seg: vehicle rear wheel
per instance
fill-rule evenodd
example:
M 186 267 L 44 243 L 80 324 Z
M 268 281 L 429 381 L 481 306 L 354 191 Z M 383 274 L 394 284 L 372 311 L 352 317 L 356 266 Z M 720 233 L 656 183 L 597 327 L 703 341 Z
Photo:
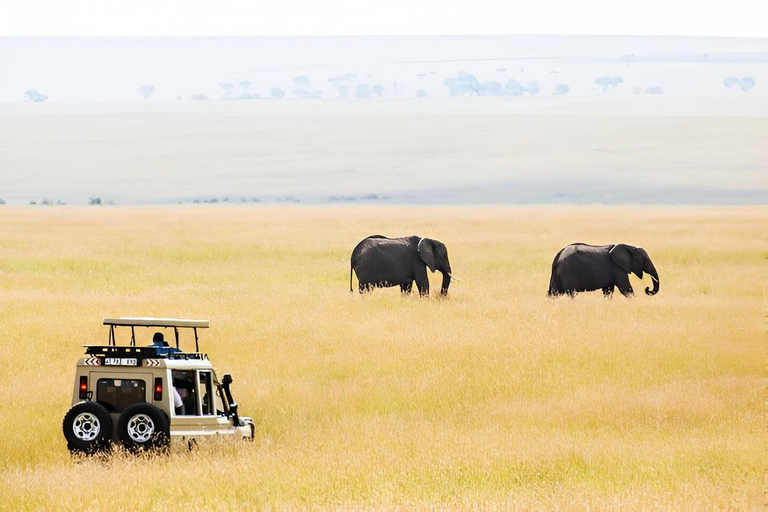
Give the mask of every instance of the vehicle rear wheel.
M 130 450 L 145 449 L 156 449 L 166 447 L 170 441 L 169 421 L 167 415 L 160 409 L 153 405 L 145 403 L 138 403 L 130 406 L 122 413 L 118 421 L 117 433 L 119 438 L 125 447 Z
M 96 402 L 88 401 L 79 403 L 72 407 L 65 416 L 62 424 L 63 432 L 68 444 L 68 449 L 73 453 L 90 453 L 109 448 L 113 429 L 113 423 L 110 415 L 106 408 Z

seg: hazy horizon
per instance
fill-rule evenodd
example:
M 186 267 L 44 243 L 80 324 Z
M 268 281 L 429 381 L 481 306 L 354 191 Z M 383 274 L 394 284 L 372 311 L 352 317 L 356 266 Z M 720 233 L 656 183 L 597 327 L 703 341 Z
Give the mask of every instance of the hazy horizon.
M 768 39 L 740 38 L 606 36 L 338 36 L 328 37 L 0 37 L 0 64 L 4 70 L 0 86 L 0 103 L 21 103 L 30 89 L 48 97 L 48 103 L 144 101 L 137 88 L 146 84 L 154 87 L 148 101 L 186 101 L 196 95 L 212 99 L 247 97 L 273 98 L 269 93 L 277 87 L 288 98 L 319 96 L 324 99 L 356 96 L 362 87 L 361 97 L 380 96 L 389 98 L 446 97 L 453 94 L 445 80 L 457 78 L 463 71 L 481 83 L 506 84 L 511 80 L 521 84 L 520 94 L 527 94 L 533 81 L 542 96 L 556 95 L 567 89 L 566 94 L 584 96 L 643 94 L 647 93 L 708 96 L 745 93 L 768 99 Z M 610 84 L 607 90 L 594 82 L 600 76 L 623 78 L 621 85 Z M 232 83 L 233 87 L 229 95 L 219 84 Z M 723 82 L 729 77 L 739 80 L 726 87 Z M 364 90 L 379 85 L 379 91 Z M 740 82 L 747 76 L 754 82 Z M 246 90 L 241 83 L 250 83 Z
M 160 204 L 200 202 L 350 204 L 525 204 L 537 203 L 668 204 L 768 204 L 768 126 L 768 39 L 677 37 L 542 36 L 371 36 L 367 37 L 81 37 L 0 38 L 0 64 L 6 72 L 0 82 L 0 198 L 10 204 L 51 203 L 85 204 L 94 198 L 119 204 Z

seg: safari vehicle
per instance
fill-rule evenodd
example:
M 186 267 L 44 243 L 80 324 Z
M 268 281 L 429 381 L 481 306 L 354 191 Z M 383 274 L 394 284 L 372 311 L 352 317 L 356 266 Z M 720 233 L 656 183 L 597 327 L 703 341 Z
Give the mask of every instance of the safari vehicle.
M 108 345 L 86 345 L 85 355 L 77 363 L 71 408 L 63 419 L 63 434 L 72 453 L 91 453 L 109 448 L 113 442 L 120 443 L 128 449 L 162 449 L 179 439 L 192 443 L 207 436 L 232 436 L 238 438 L 254 439 L 254 425 L 251 418 L 240 417 L 230 390 L 232 379 L 228 373 L 219 381 L 206 353 L 199 352 L 198 329 L 209 327 L 209 321 L 160 318 L 104 318 L 103 324 L 109 326 Z M 137 346 L 136 336 L 138 328 L 173 329 L 175 348 L 166 343 L 162 332 L 156 332 L 150 346 Z M 195 352 L 184 352 L 179 347 L 179 330 L 191 330 L 194 335 Z M 130 342 L 126 345 L 117 345 L 115 332 L 119 328 L 130 328 Z

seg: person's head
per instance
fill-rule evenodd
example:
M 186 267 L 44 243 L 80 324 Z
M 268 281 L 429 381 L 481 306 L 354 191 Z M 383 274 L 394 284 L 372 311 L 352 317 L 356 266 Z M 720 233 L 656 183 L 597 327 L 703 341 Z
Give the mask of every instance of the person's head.
M 153 336 L 153 344 L 158 344 L 164 346 L 168 346 L 168 343 L 164 341 L 164 336 L 162 332 L 155 332 Z

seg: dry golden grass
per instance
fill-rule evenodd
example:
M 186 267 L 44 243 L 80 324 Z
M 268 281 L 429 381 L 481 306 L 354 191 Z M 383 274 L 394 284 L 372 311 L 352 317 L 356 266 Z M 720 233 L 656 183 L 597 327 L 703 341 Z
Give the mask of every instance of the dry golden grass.
M 603 508 L 680 505 L 755 508 L 762 503 L 764 319 L 768 208 L 521 207 L 497 208 L 250 208 L 4 207 L 0 209 L 0 341 L 4 366 L 0 389 L 0 508 L 232 508 L 274 506 L 477 506 Z M 103 316 L 158 316 L 211 318 L 201 343 L 219 370 L 233 373 L 235 396 L 245 414 L 253 416 L 258 429 L 254 444 L 224 443 L 162 457 L 139 458 L 118 454 L 107 460 L 75 460 L 67 454 L 60 423 L 70 404 L 74 364 L 84 345 L 106 341 Z M 396 289 L 378 290 L 366 297 L 348 293 L 349 253 L 362 237 L 373 234 L 430 236 L 446 242 L 456 276 L 448 300 L 403 298 Z M 562 246 L 575 241 L 598 243 L 622 242 L 645 246 L 660 272 L 661 293 L 651 298 L 641 292 L 650 283 L 633 280 L 637 298 L 604 300 L 599 293 L 555 300 L 546 297 L 551 259 Z

